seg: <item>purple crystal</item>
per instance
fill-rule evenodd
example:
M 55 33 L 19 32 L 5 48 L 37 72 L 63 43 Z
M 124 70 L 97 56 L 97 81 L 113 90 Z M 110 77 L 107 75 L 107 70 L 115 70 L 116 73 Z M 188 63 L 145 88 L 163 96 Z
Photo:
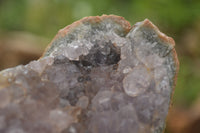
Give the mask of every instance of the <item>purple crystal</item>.
M 168 37 L 162 33 L 148 20 L 138 23 L 133 27 L 125 20 L 121 17 L 111 15 L 109 16 L 104 15 L 100 17 L 88 17 L 74 23 L 59 31 L 59 32 L 46 50 L 44 54 L 39 60 L 31 62 L 24 66 L 19 66 L 0 72 L 0 132 L 3 133 L 98 133 L 160 133 L 164 130 L 165 122 L 169 107 L 172 93 L 175 86 L 175 80 L 178 69 L 178 62 L 174 46 L 174 42 L 172 38 Z

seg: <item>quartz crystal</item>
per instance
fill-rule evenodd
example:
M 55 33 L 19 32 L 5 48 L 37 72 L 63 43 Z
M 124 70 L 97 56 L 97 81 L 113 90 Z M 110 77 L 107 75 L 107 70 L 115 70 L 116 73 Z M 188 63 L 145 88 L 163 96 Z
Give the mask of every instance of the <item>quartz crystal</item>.
M 159 133 L 163 132 L 165 126 L 165 122 L 170 104 L 173 91 L 175 85 L 178 68 L 178 61 L 174 46 L 175 44 L 173 39 L 160 32 L 149 20 L 145 19 L 144 21 L 137 23 L 132 27 L 124 18 L 112 15 L 105 15 L 101 16 L 84 18 L 66 27 L 59 32 L 47 48 L 42 57 L 38 61 L 33 61 L 26 65 L 21 65 L 14 68 L 7 69 L 0 72 L 0 132 L 3 133 Z

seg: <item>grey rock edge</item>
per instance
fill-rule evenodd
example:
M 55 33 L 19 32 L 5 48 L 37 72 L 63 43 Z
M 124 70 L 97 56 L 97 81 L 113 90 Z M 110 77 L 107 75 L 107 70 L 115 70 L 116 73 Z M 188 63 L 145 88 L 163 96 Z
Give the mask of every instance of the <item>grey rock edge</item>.
M 3 133 L 159 133 L 163 132 L 169 108 L 178 70 L 179 65 L 176 53 L 174 48 L 175 44 L 172 38 L 168 37 L 162 33 L 147 19 L 141 22 L 137 23 L 132 27 L 124 18 L 112 15 L 102 15 L 104 16 L 89 17 L 85 18 L 70 25 L 59 31 L 55 38 L 47 48 L 44 54 L 39 60 L 31 62 L 25 66 L 21 65 L 14 68 L 7 69 L 0 72 L 0 132 Z

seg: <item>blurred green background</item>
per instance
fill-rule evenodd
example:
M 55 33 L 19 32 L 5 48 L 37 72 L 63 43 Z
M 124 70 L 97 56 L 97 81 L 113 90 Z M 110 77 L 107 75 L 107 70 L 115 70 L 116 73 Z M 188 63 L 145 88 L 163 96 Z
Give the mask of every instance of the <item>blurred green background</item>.
M 39 57 L 43 50 L 57 32 L 60 29 L 83 17 L 100 15 L 105 14 L 113 14 L 122 16 L 133 24 L 146 18 L 150 19 L 154 24 L 158 26 L 161 31 L 174 38 L 176 43 L 176 48 L 180 63 L 180 69 L 177 82 L 177 86 L 174 95 L 173 108 L 177 108 L 182 110 L 191 111 L 190 109 L 196 104 L 200 106 L 200 102 L 197 103 L 200 95 L 200 0 L 99 0 L 101 1 L 93 0 L 20 0 L 0 0 L 0 62 L 0 69 L 13 66 L 22 63 L 26 63 L 31 60 Z M 31 57 L 15 63 L 16 57 L 11 56 L 12 52 L 19 54 L 19 52 L 14 51 L 24 42 L 24 47 L 18 49 L 24 52 L 21 56 L 21 58 L 29 56 Z M 169 130 L 165 132 L 175 132 L 169 125 Z M 29 43 L 28 48 L 24 50 L 23 48 Z M 9 52 L 8 48 L 12 49 Z M 35 52 L 33 52 L 36 47 Z

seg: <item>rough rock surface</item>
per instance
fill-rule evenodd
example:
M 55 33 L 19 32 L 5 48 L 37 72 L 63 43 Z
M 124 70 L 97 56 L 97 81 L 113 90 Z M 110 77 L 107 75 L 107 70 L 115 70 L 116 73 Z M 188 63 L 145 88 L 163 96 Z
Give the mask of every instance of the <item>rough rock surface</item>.
M 163 132 L 173 90 L 178 69 L 178 62 L 174 46 L 175 44 L 172 38 L 168 37 L 162 33 L 147 19 L 138 23 L 131 27 L 129 23 L 121 17 L 110 15 L 108 16 L 104 15 L 100 17 L 88 17 L 74 23 L 59 31 L 59 32 L 46 50 L 43 57 L 24 66 L 19 66 L 0 72 L 0 132 L 3 133 L 159 133 Z

